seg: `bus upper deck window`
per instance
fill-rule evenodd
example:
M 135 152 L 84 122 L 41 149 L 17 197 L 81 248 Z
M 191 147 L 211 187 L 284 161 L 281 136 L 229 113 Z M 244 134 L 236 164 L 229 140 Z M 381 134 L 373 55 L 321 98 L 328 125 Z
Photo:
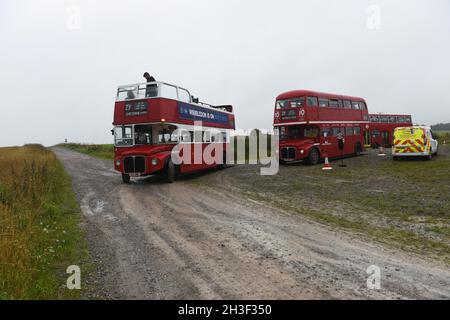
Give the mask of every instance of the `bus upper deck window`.
M 289 101 L 283 100 L 278 100 L 276 103 L 276 108 L 279 109 L 287 108 L 288 102 Z
M 353 101 L 352 102 L 352 109 L 357 110 L 361 109 L 360 108 L 359 102 Z
M 351 103 L 352 102 L 348 100 L 344 100 L 344 108 L 349 109 L 351 109 L 352 108 Z
M 290 101 L 290 106 L 291 108 L 304 107 L 305 105 L 305 98 L 297 98 Z
M 329 106 L 329 102 L 328 99 L 319 99 L 319 106 L 322 107 L 327 107 Z
M 308 97 L 307 100 L 307 105 L 313 107 L 317 107 L 318 105 L 318 98 L 316 97 Z
M 338 108 L 339 106 L 339 101 L 334 99 L 330 99 L 329 102 L 329 106 L 333 108 Z

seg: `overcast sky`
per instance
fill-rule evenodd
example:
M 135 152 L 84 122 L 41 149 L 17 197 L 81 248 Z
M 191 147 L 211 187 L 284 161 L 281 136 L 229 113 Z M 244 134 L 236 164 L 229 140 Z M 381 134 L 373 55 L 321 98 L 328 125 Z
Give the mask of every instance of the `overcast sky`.
M 144 71 L 148 71 L 159 80 L 186 87 L 203 101 L 213 104 L 231 104 L 235 107 L 237 128 L 271 128 L 274 100 L 279 93 L 294 89 L 309 89 L 365 97 L 371 112 L 411 113 L 415 122 L 427 124 L 450 121 L 450 0 L 382 1 L 332 1 L 192 0 L 128 1 L 0 0 L 0 55 L 1 125 L 0 146 L 17 145 L 33 142 L 51 145 L 65 140 L 88 143 L 112 143 L 110 132 L 117 85 L 141 82 Z

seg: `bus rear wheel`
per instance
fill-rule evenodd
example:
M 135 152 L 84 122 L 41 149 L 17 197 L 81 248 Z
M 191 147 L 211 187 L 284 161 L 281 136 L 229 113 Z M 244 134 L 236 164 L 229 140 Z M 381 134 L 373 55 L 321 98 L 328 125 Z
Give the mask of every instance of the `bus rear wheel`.
M 313 165 L 317 165 L 319 163 L 320 159 L 320 154 L 317 148 L 312 148 L 310 152 L 308 158 L 308 164 Z
M 172 161 L 173 160 L 169 159 L 166 169 L 166 180 L 168 183 L 172 183 L 176 180 L 178 173 L 177 167 L 175 165 Z
M 130 175 L 128 174 L 123 174 L 122 172 L 122 179 L 123 183 L 128 184 L 130 183 Z
M 356 156 L 360 156 L 362 152 L 362 148 L 360 143 L 357 143 L 355 146 L 355 154 Z

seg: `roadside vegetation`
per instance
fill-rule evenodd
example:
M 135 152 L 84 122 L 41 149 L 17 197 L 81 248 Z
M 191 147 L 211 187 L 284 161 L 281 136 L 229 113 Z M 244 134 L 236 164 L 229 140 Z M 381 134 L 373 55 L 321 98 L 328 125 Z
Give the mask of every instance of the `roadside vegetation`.
M 54 154 L 40 145 L 27 145 L 23 147 L 0 148 L 0 208 L 0 299 L 76 299 L 80 297 L 80 292 L 66 289 L 66 281 L 69 276 L 65 271 L 69 265 L 82 265 L 87 255 L 83 234 L 79 226 L 81 216 L 71 185 L 71 180 Z
M 114 159 L 114 145 L 112 144 L 84 144 L 70 143 L 63 144 L 57 145 L 75 151 L 99 158 L 111 160 Z

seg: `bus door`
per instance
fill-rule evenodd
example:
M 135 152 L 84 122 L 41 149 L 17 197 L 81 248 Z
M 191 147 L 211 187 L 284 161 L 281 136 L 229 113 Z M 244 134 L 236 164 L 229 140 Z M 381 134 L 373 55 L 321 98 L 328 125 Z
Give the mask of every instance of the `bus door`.
M 364 133 L 364 143 L 366 148 L 369 148 L 371 145 L 371 135 L 369 130 L 365 130 Z

